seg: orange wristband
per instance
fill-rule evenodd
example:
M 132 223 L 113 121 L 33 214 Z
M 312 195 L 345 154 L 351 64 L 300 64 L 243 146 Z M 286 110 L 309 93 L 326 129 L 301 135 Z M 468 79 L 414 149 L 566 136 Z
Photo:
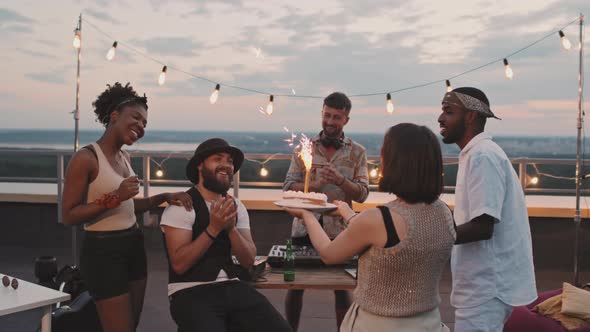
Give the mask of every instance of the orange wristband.
M 115 192 L 111 192 L 109 193 L 103 194 L 102 196 L 94 201 L 95 204 L 99 205 L 108 209 L 114 208 L 120 205 L 121 199 L 120 201 L 120 196 Z

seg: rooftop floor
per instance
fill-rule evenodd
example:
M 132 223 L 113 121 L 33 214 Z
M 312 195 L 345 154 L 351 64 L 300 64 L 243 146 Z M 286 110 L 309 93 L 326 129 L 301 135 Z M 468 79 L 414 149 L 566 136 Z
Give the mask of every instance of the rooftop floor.
M 35 257 L 46 255 L 56 256 L 60 267 L 72 263 L 70 228 L 56 222 L 56 184 L 41 185 L 43 191 L 38 191 L 40 184 L 21 184 L 16 192 L 7 184 L 0 184 L 0 221 L 2 228 L 0 235 L 0 272 L 32 282 L 36 281 L 33 272 L 33 262 Z M 573 212 L 574 202 L 572 197 L 527 196 L 532 232 L 537 284 L 539 292 L 561 287 L 563 282 L 573 282 Z M 144 228 L 149 261 L 148 283 L 143 313 L 138 331 L 176 331 L 175 325 L 171 318 L 166 294 L 167 276 L 167 265 L 159 230 L 153 226 Z M 258 254 L 266 254 L 272 244 L 283 243 L 290 232 L 290 217 L 276 207 L 272 202 L 281 196 L 279 190 L 240 189 L 240 197 L 250 211 L 253 235 L 258 248 Z M 331 291 L 314 291 L 306 291 L 299 331 L 336 331 L 333 295 Z M 41 314 L 38 309 L 0 317 L 0 331 L 15 331 L 34 332 L 39 325 Z M 448 268 L 443 275 L 440 285 L 441 303 L 440 308 L 443 320 L 451 329 L 454 324 L 454 310 L 450 305 L 451 276 Z M 590 225 L 584 220 L 581 231 L 580 281 L 590 282 Z M 285 290 L 261 290 L 282 314 Z M 372 192 L 368 202 L 355 207 L 360 210 L 388 201 L 393 197 L 385 194 Z M 452 206 L 454 196 L 446 193 L 442 198 Z M 583 217 L 588 215 L 588 205 L 583 201 Z M 171 188 L 153 187 L 154 193 Z
M 168 299 L 166 295 L 167 273 L 166 259 L 162 250 L 154 248 L 148 250 L 149 266 L 148 283 L 144 307 L 138 331 L 153 332 L 176 331 L 176 327 L 170 316 Z M 37 248 L 9 247 L 1 246 L 0 251 L 1 272 L 29 281 L 35 281 L 33 270 L 33 261 L 35 257 L 48 254 L 56 256 L 60 266 L 71 261 L 70 248 Z M 331 331 L 337 331 L 335 320 L 333 295 L 331 291 L 310 290 L 305 292 L 300 328 L 300 332 Z M 39 309 L 0 317 L 0 331 L 13 331 L 34 332 L 40 321 L 41 313 Z M 540 292 L 561 287 L 563 281 L 572 283 L 573 273 L 567 270 L 552 268 L 536 268 L 537 287 Z M 447 268 L 440 283 L 441 304 L 440 309 L 443 320 L 451 329 L 454 325 L 454 310 L 449 301 L 451 286 L 451 277 Z M 284 313 L 283 304 L 286 292 L 282 290 L 260 290 L 283 315 Z M 580 273 L 581 281 L 590 281 L 590 272 Z

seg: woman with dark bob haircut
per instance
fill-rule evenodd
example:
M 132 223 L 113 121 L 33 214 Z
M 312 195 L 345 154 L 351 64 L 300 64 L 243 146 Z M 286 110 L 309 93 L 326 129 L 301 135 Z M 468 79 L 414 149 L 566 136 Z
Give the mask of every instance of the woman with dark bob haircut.
M 103 331 L 135 331 L 142 310 L 147 276 L 146 256 L 142 232 L 136 221 L 136 213 L 141 213 L 166 202 L 177 205 L 183 205 L 188 211 L 192 210 L 192 199 L 185 193 L 165 193 L 149 197 L 135 198 L 139 191 L 139 181 L 131 166 L 129 154 L 121 149 L 125 145 L 132 145 L 143 137 L 147 122 L 147 97 L 138 95 L 130 84 L 122 85 L 117 82 L 102 92 L 92 104 L 98 121 L 106 127 L 104 133 L 96 142 L 84 147 L 74 154 L 67 168 L 62 203 L 63 222 L 69 225 L 83 224 L 85 233 L 81 251 L 80 266 L 84 281 L 95 302 Z
M 442 272 L 449 258 L 456 237 L 452 215 L 446 204 L 439 199 L 443 184 L 443 167 L 440 145 L 432 131 L 426 127 L 408 123 L 403 123 L 392 127 L 386 133 L 381 151 L 382 176 L 379 183 L 380 190 L 394 194 L 393 200 L 384 205 L 356 214 L 346 203 L 337 201 L 338 209 L 333 213 L 340 214 L 348 223 L 348 228 L 332 241 L 327 236 L 312 212 L 300 209 L 286 209 L 290 214 L 303 219 L 312 243 L 326 264 L 338 264 L 350 259 L 355 255 L 360 255 L 358 262 L 358 280 L 354 295 L 355 300 L 346 315 L 340 331 L 449 331 L 442 323 L 438 307 L 440 302 L 438 286 Z

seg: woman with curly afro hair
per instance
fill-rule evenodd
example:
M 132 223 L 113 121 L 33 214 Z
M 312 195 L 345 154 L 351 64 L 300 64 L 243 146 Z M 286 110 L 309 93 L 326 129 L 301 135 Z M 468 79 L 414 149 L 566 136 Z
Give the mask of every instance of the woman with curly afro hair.
M 135 214 L 144 212 L 165 202 L 184 206 L 189 212 L 192 208 L 191 198 L 185 193 L 166 193 L 146 198 L 134 198 L 139 192 L 139 181 L 130 165 L 130 158 L 127 152 L 122 150 L 123 145 L 131 145 L 143 137 L 147 122 L 147 98 L 139 96 L 130 84 L 123 85 L 117 82 L 102 92 L 92 104 L 98 121 L 106 127 L 105 132 L 99 140 L 79 150 L 72 158 L 67 167 L 62 203 L 63 223 L 70 225 L 84 224 L 85 233 L 82 245 L 80 263 L 82 275 L 90 293 L 95 301 L 103 331 L 135 331 L 138 324 L 145 293 L 147 273 L 146 256 L 142 232 L 137 223 Z

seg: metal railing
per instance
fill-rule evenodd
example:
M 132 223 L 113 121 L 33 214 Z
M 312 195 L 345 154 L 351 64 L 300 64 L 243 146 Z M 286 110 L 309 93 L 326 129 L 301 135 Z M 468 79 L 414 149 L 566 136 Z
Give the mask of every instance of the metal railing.
M 57 201 L 58 221 L 62 222 L 61 207 L 66 159 L 72 155 L 73 151 L 55 150 L 0 150 L 0 158 L 11 155 L 21 156 L 23 159 L 41 156 L 56 156 L 55 177 L 13 176 L 0 176 L 0 182 L 33 183 L 57 183 Z M 571 188 L 552 188 L 530 187 L 529 182 L 531 177 L 527 173 L 528 166 L 533 164 L 535 171 L 540 166 L 552 165 L 575 168 L 576 159 L 541 159 L 515 158 L 510 160 L 516 168 L 522 188 L 526 194 L 575 195 L 574 182 L 571 181 Z M 142 175 L 140 180 L 143 186 L 144 197 L 150 197 L 150 185 L 189 186 L 190 182 L 186 180 L 152 179 L 150 170 L 153 157 L 167 159 L 171 157 L 170 153 L 158 152 L 132 152 L 131 158 L 141 158 L 142 164 Z M 240 172 L 236 172 L 233 179 L 233 193 L 235 197 L 239 197 L 239 187 L 270 188 L 282 188 L 282 182 L 255 181 L 240 181 Z M 266 160 L 271 157 L 274 161 L 283 160 L 290 160 L 292 154 L 246 154 L 246 160 Z M 74 262 L 78 262 L 77 227 L 72 227 L 72 256 Z M 443 157 L 444 166 L 457 165 L 458 157 Z M 193 154 L 188 153 L 173 153 L 173 159 L 182 158 L 189 159 Z M 145 226 L 151 225 L 150 213 L 146 212 L 143 216 L 143 222 Z M 379 156 L 368 156 L 369 161 L 374 165 L 378 164 Z M 445 186 L 444 192 L 454 192 L 455 186 Z M 372 191 L 376 189 L 375 179 L 370 187 Z M 557 176 L 558 179 L 573 180 L 572 178 Z M 590 190 L 581 190 L 582 195 L 588 194 Z M 587 164 L 588 160 L 584 160 L 583 165 Z
M 45 183 L 56 183 L 59 219 L 61 222 L 61 198 L 64 181 L 65 160 L 72 155 L 73 151 L 57 150 L 0 150 L 0 156 L 12 155 L 27 158 L 39 156 L 56 156 L 56 177 L 0 176 L 0 182 Z M 520 182 L 525 194 L 575 195 L 574 181 L 572 181 L 572 188 L 545 188 L 529 185 L 531 175 L 527 174 L 527 166 L 532 165 L 540 166 L 553 165 L 570 166 L 575 170 L 576 159 L 546 159 L 514 158 L 510 160 L 517 168 Z M 176 180 L 151 178 L 151 158 L 170 158 L 170 154 L 163 152 L 130 152 L 132 159 L 141 158 L 143 167 L 140 181 L 143 186 L 143 193 L 145 197 L 150 196 L 150 185 L 186 186 L 190 185 L 189 180 Z M 239 197 L 239 186 L 258 188 L 282 188 L 282 182 L 255 181 L 241 181 L 239 172 L 234 175 L 234 185 L 233 190 L 234 196 Z M 266 160 L 271 154 L 246 154 L 246 160 Z M 290 160 L 292 154 L 276 154 L 272 156 L 272 160 Z M 443 162 L 446 166 L 458 163 L 458 157 L 444 157 Z M 172 158 L 187 159 L 192 158 L 192 153 L 174 153 Z M 369 160 L 374 164 L 378 163 L 379 156 L 368 156 Z M 445 186 L 445 192 L 454 192 L 454 186 Z M 582 190 L 583 194 L 588 194 L 590 190 Z M 371 189 L 375 189 L 376 185 L 372 184 Z M 584 160 L 585 165 L 590 160 Z

